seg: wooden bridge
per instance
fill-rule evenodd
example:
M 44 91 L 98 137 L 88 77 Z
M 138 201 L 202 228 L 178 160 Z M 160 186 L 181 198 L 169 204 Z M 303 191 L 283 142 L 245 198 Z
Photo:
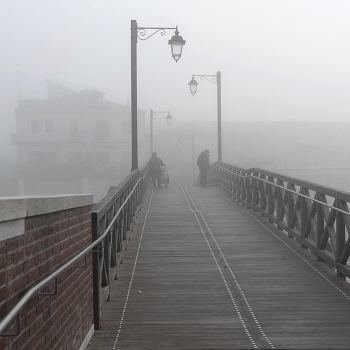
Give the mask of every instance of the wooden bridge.
M 211 167 L 208 180 L 209 187 L 150 188 L 147 167 L 134 171 L 116 187 L 111 187 L 104 199 L 91 208 L 88 196 L 25 200 L 21 205 L 13 200 L 8 203 L 9 212 L 2 212 L 2 218 L 10 229 L 18 226 L 14 236 L 0 242 L 0 280 L 3 284 L 0 295 L 0 349 L 22 349 L 39 350 L 62 349 L 72 350 L 141 349 L 350 349 L 350 268 L 349 264 L 350 248 L 350 194 L 316 184 L 255 168 L 244 169 L 218 161 Z
M 275 228 L 263 217 L 239 204 L 217 187 L 191 187 L 187 188 L 150 189 L 130 238 L 128 247 L 117 275 L 118 279 L 113 283 L 110 298 L 101 317 L 100 330 L 96 331 L 87 350 L 109 349 L 350 349 L 350 286 L 344 279 L 337 277 L 334 271 L 282 231 Z

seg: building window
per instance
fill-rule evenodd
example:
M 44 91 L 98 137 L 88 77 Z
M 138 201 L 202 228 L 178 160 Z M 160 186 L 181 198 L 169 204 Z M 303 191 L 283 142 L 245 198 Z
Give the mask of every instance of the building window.
M 53 120 L 45 120 L 45 133 L 50 134 L 54 133 L 54 124 Z
M 82 163 L 82 152 L 80 151 L 69 151 L 69 163 Z
M 70 136 L 73 137 L 77 137 L 79 134 L 79 121 L 77 120 L 70 120 Z
M 38 164 L 42 162 L 41 153 L 41 151 L 29 151 L 28 154 L 29 163 L 32 164 Z
M 44 164 L 51 163 L 49 164 L 56 163 L 57 159 L 56 158 L 57 156 L 55 151 L 29 151 L 28 153 L 29 163 L 34 164 Z
M 109 151 L 96 151 L 96 163 L 99 164 L 108 164 L 109 162 Z
M 35 133 L 36 134 L 40 132 L 40 127 L 39 120 L 37 119 L 32 119 L 31 122 L 31 133 Z
M 108 120 L 97 120 L 96 123 L 96 138 L 107 138 L 109 134 Z
M 129 121 L 123 121 L 122 124 L 122 131 L 124 135 L 130 135 L 131 133 L 131 122 Z

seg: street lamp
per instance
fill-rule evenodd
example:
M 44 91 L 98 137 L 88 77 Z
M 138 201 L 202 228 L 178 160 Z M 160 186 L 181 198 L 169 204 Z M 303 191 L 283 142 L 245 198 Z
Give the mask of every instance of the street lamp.
M 189 84 L 191 94 L 194 96 L 196 94 L 198 82 L 196 81 L 194 77 L 200 77 L 201 81 L 203 78 L 205 79 L 212 83 L 217 83 L 217 99 L 218 131 L 218 160 L 222 162 L 222 148 L 221 127 L 221 73 L 219 70 L 216 75 L 192 75 L 192 78 Z
M 168 43 L 171 47 L 172 56 L 176 62 L 180 59 L 182 52 L 183 45 L 185 45 L 185 41 L 179 34 L 177 27 L 173 28 L 157 27 L 138 27 L 136 20 L 131 20 L 131 118 L 132 140 L 132 170 L 138 169 L 138 154 L 137 131 L 137 39 L 146 40 L 158 32 L 162 35 L 165 35 L 166 30 L 170 30 L 175 29 L 175 33 Z M 154 31 L 151 34 L 147 35 L 148 30 Z
M 153 150 L 153 118 L 154 116 L 158 116 L 163 114 L 167 114 L 166 119 L 167 125 L 170 126 L 173 118 L 170 114 L 170 112 L 165 112 L 161 111 L 157 112 L 152 110 L 154 109 L 150 109 L 150 152 L 152 156 Z
M 172 119 L 172 117 L 168 111 L 168 114 L 166 118 L 167 124 L 169 127 L 171 125 L 173 117 Z

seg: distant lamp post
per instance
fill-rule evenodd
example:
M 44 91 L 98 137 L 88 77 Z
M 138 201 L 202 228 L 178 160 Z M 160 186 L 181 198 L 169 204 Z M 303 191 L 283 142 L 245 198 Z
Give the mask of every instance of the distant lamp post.
M 195 183 L 195 150 L 194 135 L 191 135 L 192 147 L 192 170 L 193 186 Z M 177 145 L 180 149 L 182 146 L 182 141 L 180 137 L 177 142 Z M 184 136 L 181 138 L 189 138 L 189 136 Z
M 138 27 L 136 20 L 131 20 L 131 118 L 132 140 L 132 170 L 138 169 L 138 153 L 137 130 L 137 40 L 146 40 L 158 32 L 162 35 L 165 35 L 166 30 L 170 30 L 175 29 L 175 34 L 168 42 L 171 48 L 172 56 L 176 62 L 181 58 L 183 45 L 185 45 L 185 40 L 179 35 L 178 28 L 152 27 Z M 150 35 L 146 35 L 148 30 L 154 31 Z
M 165 117 L 168 126 L 170 126 L 172 122 L 173 117 L 170 114 L 170 112 L 166 112 L 160 111 L 157 112 L 152 109 L 150 109 L 150 152 L 152 156 L 152 154 L 154 149 L 153 146 L 153 118 L 156 116 L 167 114 L 166 119 Z
M 200 77 L 200 79 L 205 79 L 212 83 L 217 83 L 217 108 L 218 130 L 218 160 L 222 162 L 222 147 L 221 126 L 221 73 L 219 70 L 216 75 L 193 75 L 191 80 L 189 84 L 191 94 L 194 96 L 196 94 L 197 90 L 198 83 L 195 79 L 195 77 Z

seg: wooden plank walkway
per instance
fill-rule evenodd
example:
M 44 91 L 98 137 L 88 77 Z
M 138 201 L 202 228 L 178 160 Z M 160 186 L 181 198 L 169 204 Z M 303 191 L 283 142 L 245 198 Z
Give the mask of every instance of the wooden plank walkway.
M 186 189 L 176 188 L 149 190 L 146 202 L 138 218 L 124 260 L 113 287 L 111 299 L 103 313 L 101 330 L 96 331 L 87 349 L 91 350 L 116 349 L 317 349 L 350 349 L 350 284 L 336 277 L 333 271 L 279 231 L 269 229 L 263 219 L 231 203 L 215 188 L 190 187 Z

